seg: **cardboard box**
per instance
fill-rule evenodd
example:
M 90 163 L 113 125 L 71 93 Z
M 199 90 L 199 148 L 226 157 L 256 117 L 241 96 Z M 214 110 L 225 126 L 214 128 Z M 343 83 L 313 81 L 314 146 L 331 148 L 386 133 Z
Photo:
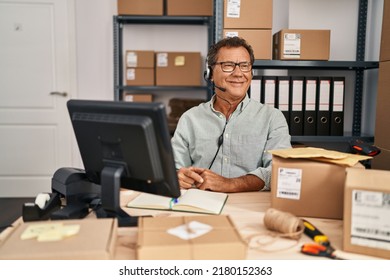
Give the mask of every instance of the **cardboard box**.
M 151 94 L 125 94 L 124 97 L 124 101 L 131 102 L 152 102 L 153 100 L 153 95 Z
M 163 15 L 163 0 L 118 0 L 117 3 L 118 15 Z
M 126 85 L 129 86 L 151 86 L 155 85 L 155 70 L 152 68 L 127 68 L 126 71 Z
M 383 13 L 381 37 L 380 56 L 380 61 L 390 61 L 390 2 L 389 0 L 385 0 L 384 3 Z
M 127 50 L 125 56 L 125 66 L 128 68 L 154 68 L 155 66 L 155 55 L 154 51 L 140 50 Z
M 77 259 L 100 260 L 113 258 L 117 234 L 117 219 L 92 219 L 44 221 L 22 223 L 13 230 L 0 246 L 0 259 L 46 260 L 52 259 L 59 260 L 73 260 Z M 31 239 L 21 240 L 21 235 L 30 225 L 45 224 L 52 224 L 54 223 L 62 223 L 65 225 L 80 225 L 80 230 L 76 235 L 67 237 L 58 241 L 39 241 L 35 238 Z
M 271 206 L 282 211 L 289 212 L 297 216 L 306 217 L 337 219 L 343 219 L 344 186 L 346 174 L 346 167 L 340 165 L 305 159 L 287 159 L 273 155 L 272 166 L 271 189 Z M 359 164 L 355 166 L 360 170 L 364 169 L 363 165 Z
M 390 158 L 387 151 L 390 151 L 390 130 L 388 129 L 390 125 L 390 113 L 389 109 L 390 105 L 390 97 L 389 93 L 390 83 L 390 60 L 385 62 L 380 62 L 379 64 L 378 85 L 376 109 L 375 130 L 375 145 L 381 149 L 381 153 L 372 160 L 372 164 L 375 169 L 379 169 L 390 170 Z
M 167 0 L 167 15 L 174 16 L 213 16 L 213 0 Z
M 201 79 L 202 75 L 201 70 L 201 57 L 200 52 L 156 52 L 156 86 L 201 86 Z
M 140 218 L 138 228 L 137 253 L 137 259 L 142 260 L 155 260 L 159 259 L 170 260 L 187 260 L 191 259 L 200 260 L 208 260 L 215 259 L 219 260 L 228 259 L 245 259 L 247 251 L 246 243 L 242 239 L 229 217 L 223 215 L 213 216 L 199 215 L 197 216 L 171 217 L 146 217 Z
M 269 29 L 224 29 L 223 33 L 225 37 L 233 37 L 235 36 L 244 38 L 252 47 L 255 55 L 255 59 L 262 60 L 268 60 L 272 59 L 272 31 Z
M 330 30 L 313 30 L 291 29 L 283 29 L 273 35 L 273 59 L 278 60 L 329 60 L 330 54 Z
M 272 29 L 273 5 L 273 0 L 246 0 L 241 2 L 224 0 L 224 28 L 229 29 L 233 28 L 234 29 L 238 28 L 239 29 Z
M 369 255 L 383 258 L 390 259 L 390 184 L 390 172 L 388 171 L 369 169 L 365 170 L 347 169 L 347 173 L 345 185 L 344 218 L 343 250 L 349 252 Z

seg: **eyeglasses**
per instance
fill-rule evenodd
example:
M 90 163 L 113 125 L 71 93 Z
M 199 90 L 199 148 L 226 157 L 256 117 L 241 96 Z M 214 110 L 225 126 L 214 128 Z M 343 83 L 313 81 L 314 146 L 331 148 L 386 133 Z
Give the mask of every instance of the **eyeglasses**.
M 252 70 L 252 64 L 249 62 L 242 62 L 236 63 L 228 61 L 226 62 L 218 62 L 214 63 L 217 64 L 221 65 L 221 68 L 223 72 L 227 72 L 230 73 L 234 71 L 237 65 L 238 65 L 240 70 L 243 72 L 248 72 Z

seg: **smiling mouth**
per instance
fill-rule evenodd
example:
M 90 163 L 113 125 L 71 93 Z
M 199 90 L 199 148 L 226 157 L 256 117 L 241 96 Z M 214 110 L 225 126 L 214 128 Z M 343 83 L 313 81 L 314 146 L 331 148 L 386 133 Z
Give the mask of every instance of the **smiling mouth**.
M 236 85 L 241 85 L 245 82 L 230 81 L 228 81 L 229 84 Z

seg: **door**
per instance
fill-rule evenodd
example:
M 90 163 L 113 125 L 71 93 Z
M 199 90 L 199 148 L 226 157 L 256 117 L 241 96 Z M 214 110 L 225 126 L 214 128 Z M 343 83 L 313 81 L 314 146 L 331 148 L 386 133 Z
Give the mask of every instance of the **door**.
M 72 55 L 73 31 L 71 25 L 73 2 L 68 0 L 0 0 L 0 197 L 24 197 L 35 196 L 41 192 L 51 192 L 51 178 L 57 168 L 72 165 L 72 130 L 66 107 L 66 101 L 70 98 L 71 86 L 75 79 L 71 68 L 73 59 Z

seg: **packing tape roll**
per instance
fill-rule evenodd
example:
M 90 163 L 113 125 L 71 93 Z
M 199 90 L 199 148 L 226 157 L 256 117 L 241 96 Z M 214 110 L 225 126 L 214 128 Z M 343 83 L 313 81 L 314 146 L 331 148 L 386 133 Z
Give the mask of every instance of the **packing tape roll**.
M 45 207 L 46 203 L 46 202 L 50 200 L 50 195 L 46 193 L 41 193 L 39 194 L 38 194 L 35 200 L 35 204 L 38 205 L 39 208 L 42 209 Z

